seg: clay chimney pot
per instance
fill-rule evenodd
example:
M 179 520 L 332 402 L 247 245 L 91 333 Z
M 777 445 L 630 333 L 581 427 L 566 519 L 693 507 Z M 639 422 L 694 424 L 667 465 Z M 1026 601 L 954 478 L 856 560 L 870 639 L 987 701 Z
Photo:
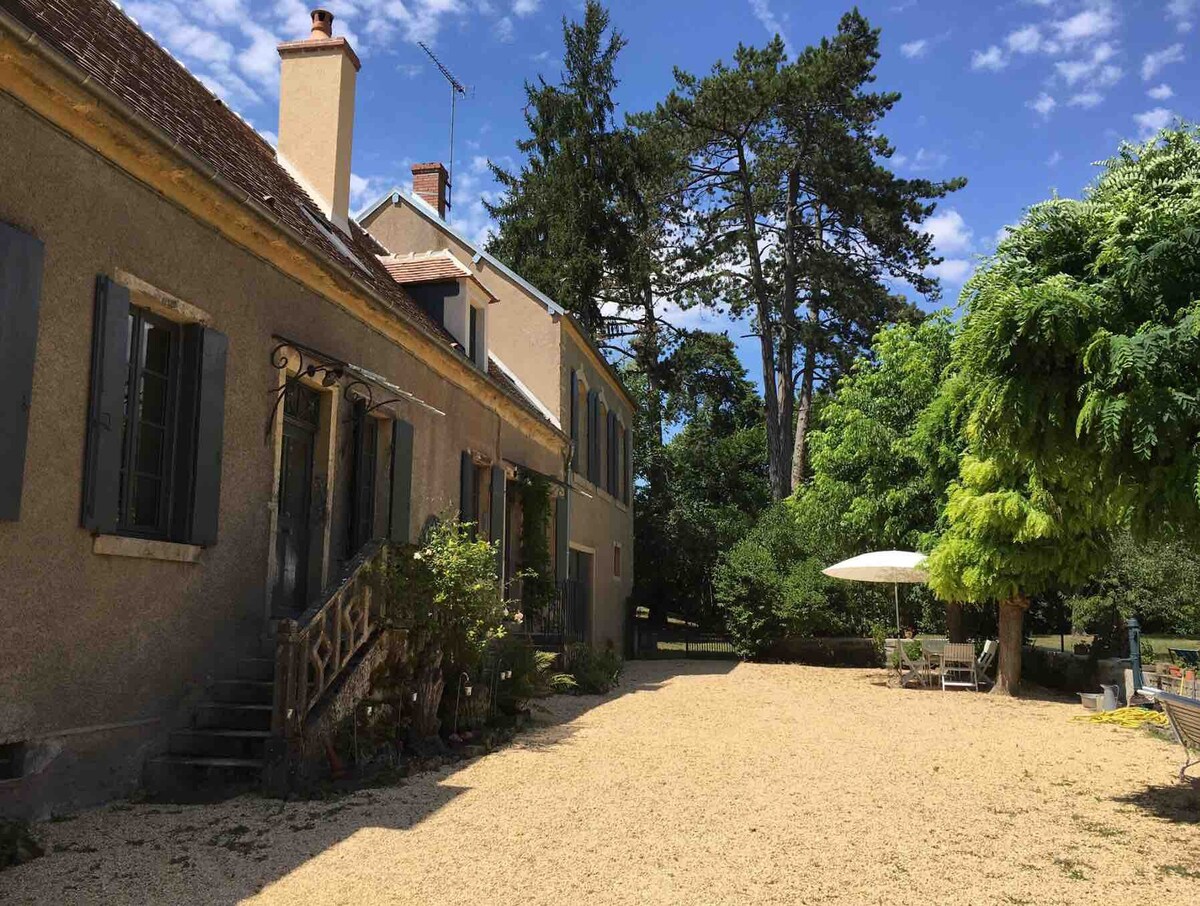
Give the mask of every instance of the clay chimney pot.
M 310 40 L 323 40 L 332 37 L 332 25 L 334 17 L 332 13 L 327 10 L 321 9 L 315 9 L 311 12 L 312 28 L 310 35 Z

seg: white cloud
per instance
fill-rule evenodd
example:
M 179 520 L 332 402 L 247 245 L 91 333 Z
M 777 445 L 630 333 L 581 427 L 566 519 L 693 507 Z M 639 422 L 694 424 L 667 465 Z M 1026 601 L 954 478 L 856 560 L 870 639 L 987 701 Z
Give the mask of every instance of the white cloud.
M 1089 42 L 1105 36 L 1115 30 L 1117 23 L 1116 16 L 1111 3 L 1106 0 L 1097 0 L 1073 16 L 1052 23 L 1053 33 L 1062 44 L 1067 47 Z
M 1058 102 L 1050 95 L 1044 91 L 1039 94 L 1037 98 L 1027 102 L 1026 106 L 1032 109 L 1044 118 L 1048 118 L 1056 107 Z
M 540 7 L 541 0 L 515 0 L 512 9 L 513 14 L 519 17 L 526 17 L 532 15 L 537 12 Z
M 1006 39 L 1006 43 L 1010 51 L 1023 54 L 1036 53 L 1042 46 L 1042 37 L 1040 29 L 1035 25 L 1029 24 L 1009 34 Z
M 1000 47 L 993 45 L 982 51 L 973 51 L 971 66 L 972 70 L 1000 71 L 1008 64 Z
M 375 176 L 371 177 L 363 177 L 352 172 L 350 180 L 350 197 L 352 209 L 357 209 L 372 201 L 386 189 L 390 184 L 387 178 Z
M 1167 83 L 1162 83 L 1146 91 L 1147 95 L 1153 99 L 1158 100 L 1164 100 L 1168 99 L 1174 95 L 1173 89 Z
M 1166 7 L 1167 18 L 1175 23 L 1176 29 L 1181 33 L 1186 33 L 1191 31 L 1194 25 L 1197 9 L 1200 4 L 1197 0 L 1168 0 Z
M 970 260 L 958 258 L 947 258 L 940 263 L 929 268 L 928 272 L 944 283 L 954 285 L 961 285 L 972 273 L 975 265 Z
M 506 16 L 497 20 L 493 28 L 493 35 L 495 39 L 503 43 L 511 43 L 515 38 L 515 29 L 511 18 Z
M 1104 100 L 1104 96 L 1098 92 L 1094 91 L 1087 91 L 1072 96 L 1067 102 L 1069 106 L 1075 106 L 1090 109 L 1099 106 Z
M 927 51 L 929 42 L 925 39 L 920 39 L 902 44 L 900 49 L 903 56 L 910 59 L 921 58 Z
M 1058 165 L 1062 160 L 1062 155 L 1060 151 L 1055 150 L 1046 161 L 1046 166 L 1052 168 Z M 1001 239 L 1004 234 L 998 234 Z
M 1148 81 L 1154 78 L 1165 66 L 1183 61 L 1183 45 L 1178 43 L 1159 51 L 1148 54 L 1143 59 L 1141 73 L 1143 80 Z
M 911 159 L 908 155 L 900 154 L 894 154 L 891 160 L 896 169 L 908 169 L 915 172 L 937 169 L 942 167 L 948 162 L 948 156 L 942 152 L 931 151 L 921 146 Z
M 933 237 L 935 247 L 940 255 L 945 256 L 963 255 L 970 252 L 973 244 L 973 233 L 962 216 L 956 209 L 952 208 L 937 212 L 923 223 L 922 229 Z
M 1086 58 L 1055 63 L 1055 71 L 1070 87 L 1083 82 L 1090 89 L 1109 87 L 1119 81 L 1124 74 L 1120 67 L 1110 62 L 1116 56 L 1117 50 L 1110 42 L 1102 42 L 1094 47 L 1090 55 Z
M 1169 125 L 1175 117 L 1172 111 L 1162 107 L 1158 107 L 1133 116 L 1134 121 L 1138 128 L 1140 137 L 1144 139 L 1152 136 Z
M 770 7 L 769 0 L 748 0 L 754 15 L 767 31 L 769 35 L 773 37 L 777 34 L 783 39 L 786 53 L 791 58 L 795 58 L 792 45 L 784 33 L 783 25 Z

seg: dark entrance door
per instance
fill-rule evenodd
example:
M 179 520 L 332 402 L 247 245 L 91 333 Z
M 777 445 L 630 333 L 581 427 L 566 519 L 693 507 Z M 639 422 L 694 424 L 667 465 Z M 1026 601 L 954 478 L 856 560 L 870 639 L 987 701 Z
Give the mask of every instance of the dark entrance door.
M 313 455 L 320 408 L 319 394 L 297 382 L 291 382 L 285 396 L 280 478 L 278 491 L 276 553 L 277 579 L 274 597 L 274 609 L 281 613 L 296 613 L 304 610 L 308 600 L 309 553 L 311 533 Z
M 572 548 L 569 552 L 568 569 L 568 579 L 564 603 L 568 611 L 567 621 L 573 624 L 576 636 L 584 641 L 590 641 L 592 572 L 593 554 Z

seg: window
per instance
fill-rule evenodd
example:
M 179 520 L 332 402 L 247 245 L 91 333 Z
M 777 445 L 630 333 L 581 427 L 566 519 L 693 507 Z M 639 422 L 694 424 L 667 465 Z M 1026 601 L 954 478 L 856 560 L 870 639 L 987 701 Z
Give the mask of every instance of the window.
M 0 780 L 7 780 L 21 778 L 24 773 L 26 745 L 24 741 L 0 744 Z
M 469 359 L 483 367 L 480 361 L 482 316 L 479 308 L 469 304 L 468 338 L 466 353 Z
M 620 578 L 622 574 L 622 549 L 620 544 L 614 542 L 613 553 L 613 572 L 614 578 Z
M 219 511 L 227 342 L 225 335 L 197 324 L 178 324 L 143 307 L 130 304 L 130 290 L 102 276 L 98 278 L 94 315 L 89 411 L 84 476 L 82 526 L 97 534 L 123 534 L 201 545 L 215 543 Z
M 117 528 L 120 533 L 165 538 L 168 534 L 171 498 L 170 474 L 176 437 L 175 416 L 179 363 L 180 327 L 139 308 L 130 307 L 128 317 L 128 374 L 125 391 L 125 408 L 119 488 Z
M 354 417 L 354 458 L 352 480 L 352 492 L 350 512 L 349 555 L 353 556 L 375 536 L 375 508 L 378 443 L 378 420 L 366 414 L 364 404 L 358 403 Z

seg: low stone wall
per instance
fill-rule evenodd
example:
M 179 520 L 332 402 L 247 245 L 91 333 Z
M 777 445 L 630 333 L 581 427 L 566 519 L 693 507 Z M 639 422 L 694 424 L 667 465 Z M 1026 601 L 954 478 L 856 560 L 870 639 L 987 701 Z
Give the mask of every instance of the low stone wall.
M 827 638 L 793 637 L 779 640 L 771 644 L 763 656 L 763 660 L 789 662 L 821 666 L 871 667 L 881 665 L 882 661 L 873 639 L 854 637 L 833 637 Z
M 1023 650 L 1022 667 L 1023 678 L 1048 688 L 1070 693 L 1083 692 L 1099 692 L 1102 684 L 1116 685 L 1124 696 L 1124 671 L 1132 665 L 1128 659 L 1111 658 L 1093 660 L 1087 656 L 1027 645 Z

